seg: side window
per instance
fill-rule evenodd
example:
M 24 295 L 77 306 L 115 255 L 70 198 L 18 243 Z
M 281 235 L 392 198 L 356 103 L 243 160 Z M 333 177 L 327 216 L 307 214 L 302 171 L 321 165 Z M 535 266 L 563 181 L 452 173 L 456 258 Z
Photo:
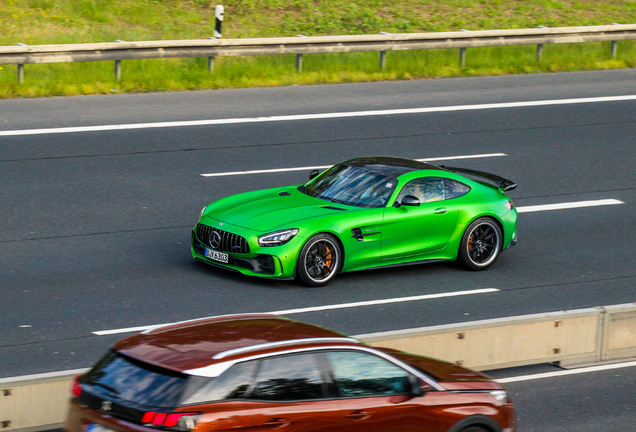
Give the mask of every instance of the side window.
M 242 398 L 249 387 L 254 375 L 256 369 L 257 361 L 251 361 L 235 364 L 218 377 L 209 380 L 184 401 L 184 404 L 192 404 Z
M 252 399 L 272 401 L 305 400 L 324 398 L 325 381 L 315 354 L 303 354 L 278 357 L 262 360 L 255 384 L 255 388 L 250 397 Z
M 404 195 L 412 195 L 418 198 L 421 203 L 440 201 L 445 200 L 444 181 L 440 178 L 419 178 L 421 179 L 416 179 L 409 182 L 404 186 L 398 196 L 397 200 L 400 201 Z
M 339 392 L 341 397 L 360 397 L 399 394 L 410 393 L 410 385 L 408 379 L 409 373 L 391 362 L 372 354 L 352 351 L 327 352 L 327 357 L 331 365 Z
M 446 199 L 450 199 L 455 198 L 462 196 L 466 194 L 470 191 L 470 187 L 462 183 L 448 179 L 444 180 L 445 187 Z

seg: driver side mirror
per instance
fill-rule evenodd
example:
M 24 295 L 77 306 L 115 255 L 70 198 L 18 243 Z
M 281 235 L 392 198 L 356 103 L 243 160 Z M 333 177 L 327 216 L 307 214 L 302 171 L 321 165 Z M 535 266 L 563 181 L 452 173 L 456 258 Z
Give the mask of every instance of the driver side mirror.
M 311 180 L 315 178 L 315 177 L 319 175 L 320 171 L 318 170 L 312 170 L 309 174 L 309 180 Z
M 396 207 L 405 206 L 420 206 L 420 200 L 416 197 L 412 195 L 404 195 L 401 200 Z

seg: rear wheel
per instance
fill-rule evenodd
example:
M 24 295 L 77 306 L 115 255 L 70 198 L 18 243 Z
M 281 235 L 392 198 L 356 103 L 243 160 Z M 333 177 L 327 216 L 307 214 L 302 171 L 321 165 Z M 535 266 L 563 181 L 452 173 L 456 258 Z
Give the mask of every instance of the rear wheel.
M 461 430 L 460 432 L 489 432 L 489 430 L 478 426 L 470 426 L 466 428 Z
M 493 264 L 501 251 L 502 245 L 502 235 L 501 230 L 495 222 L 489 218 L 479 218 L 471 223 L 466 230 L 462 238 L 458 255 L 460 262 L 467 268 L 473 270 L 485 270 Z
M 318 234 L 307 241 L 300 253 L 297 262 L 297 277 L 307 285 L 316 287 L 325 285 L 331 281 L 340 270 L 342 263 L 342 253 L 339 244 L 334 237 L 328 234 Z

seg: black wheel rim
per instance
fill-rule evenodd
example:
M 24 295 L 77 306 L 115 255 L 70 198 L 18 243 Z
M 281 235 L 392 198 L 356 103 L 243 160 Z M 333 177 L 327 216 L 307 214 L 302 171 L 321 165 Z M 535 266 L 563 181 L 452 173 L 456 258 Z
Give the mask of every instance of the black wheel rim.
M 470 233 L 467 244 L 467 253 L 470 260 L 477 266 L 484 266 L 490 264 L 497 256 L 499 248 L 499 232 L 495 226 L 489 222 L 485 222 L 476 226 Z
M 314 242 L 308 249 L 304 262 L 307 275 L 313 280 L 317 282 L 327 280 L 335 273 L 338 263 L 338 251 L 335 245 L 330 241 L 325 239 Z

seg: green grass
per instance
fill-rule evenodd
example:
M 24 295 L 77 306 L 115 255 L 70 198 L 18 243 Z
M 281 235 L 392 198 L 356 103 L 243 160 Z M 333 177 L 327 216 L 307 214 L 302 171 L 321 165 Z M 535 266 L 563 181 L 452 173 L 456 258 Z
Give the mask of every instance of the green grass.
M 121 83 L 114 80 L 114 62 L 65 63 L 25 66 L 26 75 L 25 84 L 17 85 L 15 65 L 0 66 L 0 98 L 204 89 L 374 81 L 385 80 L 605 69 L 635 67 L 636 42 L 620 42 L 616 60 L 609 59 L 609 43 L 545 45 L 542 62 L 537 64 L 535 46 L 467 49 L 466 68 L 460 69 L 458 50 L 436 50 L 388 52 L 386 71 L 379 71 L 379 53 L 327 54 L 304 55 L 303 74 L 295 71 L 295 56 L 274 56 L 231 58 L 217 58 L 214 74 L 207 72 L 206 58 L 122 61 L 123 77 Z M 355 1 L 337 0 L 225 0 L 226 16 L 223 33 L 225 38 L 288 36 L 298 34 L 315 35 L 364 34 L 386 32 L 417 32 L 535 27 L 539 25 L 554 26 L 598 25 L 612 23 L 636 23 L 636 2 L 619 1 L 487 0 L 404 0 L 400 1 L 376 0 Z M 203 38 L 210 36 L 214 28 L 214 3 L 201 0 L 0 0 L 0 45 L 104 42 L 119 39 L 128 41 Z

